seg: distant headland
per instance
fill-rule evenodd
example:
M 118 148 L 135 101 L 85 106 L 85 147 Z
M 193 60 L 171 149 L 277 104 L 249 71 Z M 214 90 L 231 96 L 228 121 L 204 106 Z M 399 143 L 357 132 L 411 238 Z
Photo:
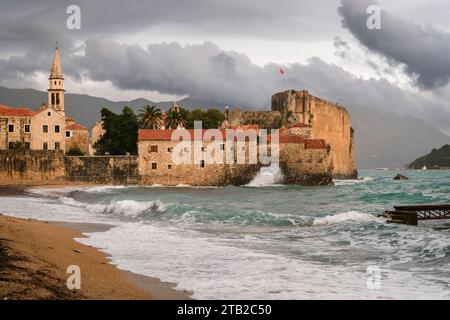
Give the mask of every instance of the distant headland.
M 446 144 L 442 148 L 438 149 L 434 149 L 428 154 L 424 156 L 417 159 L 408 166 L 411 169 L 425 169 L 423 168 L 437 170 L 450 169 L 450 145 Z

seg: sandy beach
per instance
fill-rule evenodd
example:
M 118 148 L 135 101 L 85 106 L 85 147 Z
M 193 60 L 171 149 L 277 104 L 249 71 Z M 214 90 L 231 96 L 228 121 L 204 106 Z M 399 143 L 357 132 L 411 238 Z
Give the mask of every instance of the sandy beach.
M 136 300 L 159 299 L 167 300 L 184 299 L 189 299 L 189 293 L 175 290 L 173 284 L 162 282 L 158 279 L 144 276 L 120 270 L 110 263 L 107 256 L 95 248 L 83 245 L 73 239 L 84 237 L 82 233 L 103 232 L 108 230 L 114 226 L 102 224 L 44 222 L 28 219 L 26 220 L 0 215 L 0 300 L 33 299 L 86 299 L 90 300 L 103 299 Z M 71 274 L 66 273 L 68 267 L 74 265 L 80 267 L 81 273 L 81 290 L 68 290 L 67 281 Z M 0 202 L 2 196 L 22 196 L 27 195 L 26 189 L 22 186 L 0 186 Z

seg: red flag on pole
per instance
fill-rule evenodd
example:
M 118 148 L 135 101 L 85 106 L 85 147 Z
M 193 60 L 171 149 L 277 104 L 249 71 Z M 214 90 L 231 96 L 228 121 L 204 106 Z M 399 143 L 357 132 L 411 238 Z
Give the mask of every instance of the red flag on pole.
M 281 68 L 280 69 L 280 74 L 283 75 L 285 74 L 285 70 Z

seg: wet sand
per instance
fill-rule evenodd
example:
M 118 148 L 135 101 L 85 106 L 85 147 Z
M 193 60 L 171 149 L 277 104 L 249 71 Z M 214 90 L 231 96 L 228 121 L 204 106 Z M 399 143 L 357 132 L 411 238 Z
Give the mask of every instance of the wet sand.
M 104 232 L 115 226 L 111 225 L 84 223 L 44 222 L 28 219 L 26 220 L 0 215 L 0 300 L 7 299 L 13 300 L 18 299 L 120 299 L 131 300 L 138 299 L 175 300 L 190 299 L 191 293 L 174 289 L 175 284 L 163 282 L 156 278 L 148 277 L 120 270 L 109 262 L 107 255 L 92 247 L 83 245 L 75 241 L 74 238 L 83 238 L 83 233 Z M 78 265 L 81 270 L 81 290 L 68 290 L 66 283 L 69 276 L 66 272 L 69 265 Z M 0 186 L 0 202 L 2 196 L 25 196 L 29 195 L 26 190 L 28 186 Z

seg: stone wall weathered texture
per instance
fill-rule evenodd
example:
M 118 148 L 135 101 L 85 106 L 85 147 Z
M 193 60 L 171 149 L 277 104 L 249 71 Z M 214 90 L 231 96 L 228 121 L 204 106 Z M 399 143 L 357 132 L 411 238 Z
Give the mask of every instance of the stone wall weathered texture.
M 218 186 L 231 184 L 234 185 L 241 185 L 249 183 L 256 175 L 260 167 L 258 163 L 252 164 L 249 160 L 249 142 L 242 142 L 242 146 L 235 143 L 233 145 L 234 152 L 239 147 L 245 147 L 244 163 L 240 164 L 226 164 L 226 151 L 223 152 L 222 164 L 212 164 L 205 163 L 203 167 L 198 161 L 194 161 L 194 142 L 192 142 L 188 148 L 189 159 L 188 164 L 176 164 L 173 160 L 173 154 L 176 150 L 177 141 L 139 141 L 139 173 L 141 176 L 141 183 L 149 185 L 163 185 L 174 186 L 182 184 L 197 186 Z M 204 141 L 202 144 L 205 153 L 210 144 L 215 143 L 210 141 Z M 227 144 L 226 148 L 231 148 Z
M 9 143 L 11 142 L 22 141 L 28 145 L 31 145 L 31 135 L 30 131 L 26 132 L 24 127 L 28 125 L 31 131 L 31 117 L 0 117 L 0 150 L 4 150 L 9 149 Z M 9 132 L 9 125 L 14 125 L 14 132 Z
M 107 184 L 135 184 L 139 183 L 138 165 L 138 158 L 134 156 L 82 157 L 67 157 L 60 151 L 18 150 L 0 150 L 0 182 L 13 184 L 22 182 L 45 183 L 49 181 L 57 181 L 61 180 L 65 181 Z
M 312 139 L 323 139 L 331 145 L 333 156 L 333 163 L 334 167 L 333 172 L 334 177 L 339 178 L 356 178 L 357 174 L 354 153 L 353 131 L 351 127 L 350 116 L 347 110 L 343 107 L 325 100 L 312 96 L 307 90 L 301 91 L 291 90 L 275 94 L 272 98 L 272 110 L 285 114 L 290 111 L 298 122 L 312 126 Z
M 87 156 L 83 157 L 70 157 L 68 156 L 64 158 L 65 176 L 66 180 L 77 182 L 82 182 L 108 184 L 136 184 L 139 182 L 138 163 L 138 157 L 134 156 L 107 156 L 91 157 Z
M 61 180 L 65 178 L 65 174 L 64 157 L 62 152 L 56 151 L 23 150 L 22 150 L 0 150 L 0 181 L 12 183 L 25 180 L 28 181 L 36 181 Z
M 322 185 L 328 185 L 333 184 L 333 163 L 331 150 L 324 148 L 317 148 L 309 149 L 305 144 L 297 143 L 282 143 L 280 146 L 280 167 L 283 173 L 284 179 L 284 183 L 289 184 L 293 184 L 309 186 Z
M 232 126 L 251 125 L 257 125 L 261 128 L 266 129 L 275 129 L 280 128 L 282 117 L 281 113 L 277 111 L 241 111 L 240 109 L 236 109 L 229 112 L 228 117 L 229 118 L 228 125 Z

